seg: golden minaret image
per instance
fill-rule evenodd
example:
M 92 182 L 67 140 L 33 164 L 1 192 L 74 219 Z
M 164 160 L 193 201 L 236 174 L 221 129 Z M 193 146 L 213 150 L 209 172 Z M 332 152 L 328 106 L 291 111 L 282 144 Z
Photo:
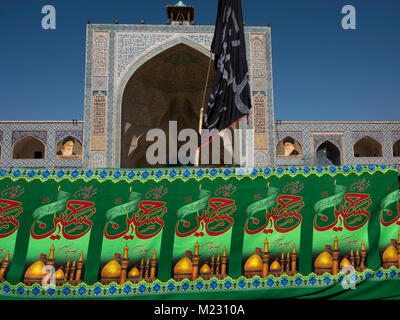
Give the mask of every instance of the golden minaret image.
M 156 252 L 154 249 L 153 254 L 151 261 L 151 265 L 150 278 L 155 278 L 156 272 L 157 261 L 156 258 Z
M 128 257 L 128 253 L 129 247 L 126 245 L 125 244 L 123 256 L 121 262 L 121 269 L 120 284 L 124 284 L 125 283 L 127 279 L 128 267 L 129 260 Z
M 195 247 L 194 253 L 192 256 L 192 266 L 193 264 L 192 271 L 192 279 L 193 281 L 198 278 L 199 265 L 200 259 L 199 250 L 199 246 L 198 242 L 196 242 Z
M 270 253 L 269 255 L 268 247 L 269 243 L 267 239 L 264 242 L 264 250 L 262 258 L 263 262 L 262 276 L 263 278 L 267 277 L 268 273 L 269 263 L 269 259 Z
M 221 259 L 221 274 L 225 275 L 226 274 L 226 270 L 228 258 L 227 256 L 226 247 L 225 249 L 224 247 L 223 252 Z
M 339 258 L 338 242 L 338 238 L 336 236 L 334 239 L 334 247 L 332 253 L 332 271 L 333 275 L 334 275 L 338 274 L 339 266 L 338 260 Z
M 83 253 L 81 250 L 80 254 L 79 261 L 78 259 L 77 269 L 75 277 L 75 281 L 81 281 L 81 276 L 83 264 Z
M 3 282 L 5 279 L 5 274 L 7 269 L 9 265 L 9 258 L 10 254 L 8 250 L 6 253 L 6 256 L 4 260 L 1 265 L 0 272 L 0 282 Z M 1 258 L 0 261 L 1 263 Z
M 50 248 L 50 251 L 49 256 L 46 263 L 48 265 L 54 266 L 55 265 L 55 261 L 54 256 L 55 248 L 53 244 Z
M 67 281 L 70 268 L 70 258 L 69 260 L 68 258 L 65 272 L 64 279 L 66 281 Z
M 71 269 L 70 277 L 69 280 L 70 282 L 74 280 L 74 275 L 76 267 L 76 260 L 74 257 Z

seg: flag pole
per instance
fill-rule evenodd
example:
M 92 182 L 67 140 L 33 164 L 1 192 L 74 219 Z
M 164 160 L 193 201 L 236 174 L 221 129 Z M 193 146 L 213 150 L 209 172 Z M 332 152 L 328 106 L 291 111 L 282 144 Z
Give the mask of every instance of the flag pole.
M 203 94 L 202 103 L 200 111 L 199 125 L 199 129 L 198 131 L 201 138 L 203 121 L 204 111 L 204 107 L 207 89 L 208 84 L 209 80 L 211 66 L 212 58 L 212 52 L 210 49 L 210 52 L 208 68 L 206 80 Z M 194 165 L 196 167 L 200 166 L 199 165 L 200 151 L 200 147 L 199 146 L 196 150 L 196 157 Z

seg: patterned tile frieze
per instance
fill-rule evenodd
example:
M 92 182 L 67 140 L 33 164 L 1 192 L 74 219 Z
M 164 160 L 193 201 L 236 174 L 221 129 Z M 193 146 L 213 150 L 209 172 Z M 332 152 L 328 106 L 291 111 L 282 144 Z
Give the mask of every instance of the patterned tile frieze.
M 352 134 L 352 141 L 354 145 L 357 141 L 358 141 L 366 136 L 368 136 L 374 139 L 380 143 L 382 144 L 384 143 L 383 132 L 381 131 L 353 131 Z
M 12 134 L 12 143 L 13 145 L 19 140 L 25 137 L 30 136 L 36 138 L 42 142 L 46 145 L 47 141 L 47 131 L 26 131 L 23 130 L 19 131 L 13 131 Z
M 116 80 L 119 81 L 131 64 L 132 64 L 141 57 L 146 55 L 150 51 L 168 42 L 178 38 L 185 38 L 199 44 L 208 50 L 210 50 L 213 34 L 197 34 L 175 33 L 155 33 L 131 32 L 127 33 L 119 32 L 116 35 Z
M 280 142 L 285 138 L 289 136 L 296 140 L 302 147 L 303 145 L 303 132 L 301 131 L 275 131 L 276 141 L 276 146 Z
M 69 136 L 71 136 L 77 139 L 78 139 L 81 144 L 83 143 L 83 131 L 57 131 L 56 134 L 56 144 L 57 144 L 63 139 Z
M 320 145 L 325 141 L 329 141 L 337 146 L 341 153 L 343 149 L 342 144 L 343 138 L 343 134 L 341 133 L 337 133 L 339 134 L 313 134 L 313 151 L 315 152 Z
M 303 150 L 305 161 L 313 158 L 315 148 L 313 138 L 316 132 L 322 137 L 322 135 L 332 136 L 339 135 L 343 135 L 342 143 L 343 157 L 344 164 L 361 164 L 365 165 L 374 164 L 382 164 L 393 165 L 400 164 L 400 159 L 393 156 L 392 150 L 393 140 L 396 136 L 392 132 L 400 132 L 400 122 L 312 122 L 290 121 L 284 121 L 276 126 L 278 132 L 291 131 L 301 131 L 304 135 L 304 145 Z M 354 136 L 354 132 L 359 132 L 356 137 L 361 139 L 364 135 L 369 135 L 381 142 L 384 149 L 384 157 L 369 158 L 365 157 L 359 157 L 355 158 L 353 150 L 354 145 L 353 140 Z M 289 165 L 279 159 L 278 162 L 282 165 Z M 375 134 L 377 132 L 380 134 Z
M 50 122 L 46 121 L 40 122 L 32 122 L 19 121 L 15 122 L 0 122 L 0 129 L 3 133 L 2 152 L 0 163 L 0 168 L 21 167 L 44 168 L 66 167 L 73 168 L 82 168 L 82 159 L 56 159 L 56 151 L 57 139 L 64 135 L 72 135 L 81 141 L 83 141 L 83 122 L 81 121 L 75 124 L 70 121 L 60 121 Z M 12 159 L 12 147 L 15 142 L 21 138 L 38 132 L 44 133 L 36 138 L 45 137 L 45 141 L 40 140 L 45 143 L 45 159 Z M 16 134 L 16 132 L 25 132 L 22 134 Z
M 392 144 L 396 143 L 399 139 L 400 141 L 400 131 L 392 131 L 391 134 L 391 138 Z

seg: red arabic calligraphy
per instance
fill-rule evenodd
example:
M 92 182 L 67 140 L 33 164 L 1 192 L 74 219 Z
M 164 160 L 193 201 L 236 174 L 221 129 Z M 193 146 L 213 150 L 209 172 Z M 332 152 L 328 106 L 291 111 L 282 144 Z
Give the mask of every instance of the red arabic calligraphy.
M 148 199 L 150 198 L 158 200 L 162 198 L 163 197 L 168 193 L 168 188 L 163 189 L 165 188 L 162 186 L 159 187 L 154 189 L 153 189 L 147 192 L 145 196 L 147 200 Z
M 345 194 L 345 204 L 340 206 L 339 210 L 330 211 L 322 214 L 321 216 L 316 216 L 314 220 L 314 228 L 318 231 L 325 231 L 331 229 L 336 232 L 341 232 L 343 229 L 342 224 L 346 230 L 354 231 L 363 227 L 369 221 L 370 214 L 367 210 L 372 202 L 368 194 L 354 193 Z
M 24 194 L 24 188 L 23 188 L 19 185 L 18 185 L 14 187 L 10 187 L 5 189 L 1 192 L 1 196 L 13 199 L 15 199 Z
M 64 255 L 66 259 L 67 258 L 71 255 L 75 256 L 75 255 L 82 249 L 78 248 L 74 250 L 71 250 L 71 248 L 74 244 L 75 243 L 71 243 L 71 244 L 64 246 L 58 249 L 56 252 L 57 255 Z
M 112 229 L 118 229 L 120 225 L 115 222 L 107 222 L 104 229 L 104 236 L 108 239 L 117 239 L 122 237 L 126 240 L 134 239 L 134 234 L 140 239 L 148 239 L 156 236 L 163 228 L 165 222 L 161 219 L 167 210 L 166 203 L 164 202 L 146 200 L 141 202 L 136 213 L 132 214 L 132 218 L 127 214 L 125 219 L 126 227 L 123 231 L 115 233 Z
M 88 186 L 90 187 L 84 187 L 80 189 L 74 194 L 74 198 L 79 199 L 81 196 L 83 200 L 84 198 L 85 200 L 90 198 L 97 194 L 97 188 L 93 188 L 93 186 Z
M 200 237 L 204 236 L 204 229 L 208 235 L 215 236 L 221 235 L 230 230 L 233 224 L 233 219 L 231 216 L 237 208 L 234 200 L 221 198 L 213 198 L 209 200 L 209 208 L 200 213 L 197 214 L 196 220 L 196 224 L 190 224 L 188 221 L 183 224 L 186 230 L 187 231 L 181 231 L 179 227 L 180 222 L 177 223 L 176 228 L 176 235 L 179 237 L 186 237 L 195 234 L 195 236 Z M 202 227 L 201 231 L 197 232 L 201 226 Z
M 61 232 L 64 238 L 70 240 L 74 240 L 82 237 L 90 231 L 92 226 L 91 216 L 95 213 L 94 202 L 75 200 L 68 201 L 65 212 L 60 213 L 59 219 L 55 213 L 53 219 L 53 227 L 50 231 L 41 233 L 41 231 L 46 229 L 47 225 L 41 221 L 38 229 L 37 222 L 33 222 L 31 229 L 31 236 L 35 239 L 43 239 L 49 237 L 53 240 L 58 240 L 61 238 L 60 233 Z
M 18 228 L 19 224 L 18 220 L 16 219 L 22 211 L 21 202 L 10 200 L 4 199 L 0 199 L 0 238 L 5 238 L 9 236 L 15 232 Z
M 273 233 L 273 230 L 282 233 L 290 232 L 299 226 L 302 220 L 302 216 L 299 213 L 304 206 L 303 197 L 291 195 L 280 195 L 277 199 L 277 205 L 269 213 L 267 208 L 265 215 L 259 219 L 255 219 L 252 221 L 248 218 L 245 225 L 246 234 L 256 234 L 260 232 L 269 233 Z

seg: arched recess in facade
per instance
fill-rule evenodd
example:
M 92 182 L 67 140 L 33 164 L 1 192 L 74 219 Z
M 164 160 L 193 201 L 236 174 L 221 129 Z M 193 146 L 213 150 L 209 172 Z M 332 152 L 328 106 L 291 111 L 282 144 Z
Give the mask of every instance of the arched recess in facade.
M 328 140 L 326 140 L 317 148 L 316 153 L 316 158 L 323 158 L 323 160 L 328 160 L 328 164 L 330 165 L 339 166 L 341 165 L 341 153 L 339 148 L 334 144 Z
M 61 151 L 63 143 L 67 140 L 66 139 L 72 138 L 73 140 L 74 145 L 73 148 L 73 153 L 76 155 L 82 155 L 82 141 L 73 135 L 69 135 L 67 136 L 66 136 L 57 140 L 56 143 L 56 154 L 59 154 L 60 150 Z
M 210 56 L 192 46 L 188 40 L 168 47 L 163 51 L 145 62 L 134 72 L 127 82 L 123 92 L 121 103 L 121 118 L 120 129 L 121 142 L 120 149 L 120 164 L 122 168 L 131 168 L 150 167 L 146 160 L 146 150 L 154 142 L 145 142 L 146 134 L 152 128 L 160 128 L 168 135 L 169 121 L 177 121 L 178 133 L 181 129 L 190 128 L 198 131 L 200 111 L 206 82 Z M 205 100 L 205 106 L 210 96 L 215 74 L 213 65 L 211 65 Z M 169 150 L 167 147 L 167 155 Z
M 276 155 L 279 157 L 287 157 L 285 156 L 293 157 L 291 156 L 297 157 L 301 157 L 303 154 L 303 150 L 301 145 L 297 140 L 292 137 L 288 136 L 289 138 L 293 139 L 294 143 L 294 148 L 297 152 L 296 154 L 290 155 L 285 155 L 285 151 L 284 140 L 287 138 L 280 140 L 276 147 Z
M 45 159 L 45 146 L 43 142 L 38 139 L 34 137 L 29 135 L 29 136 L 24 137 L 15 142 L 12 148 L 12 155 L 13 159 Z
M 400 157 L 400 139 L 396 141 L 393 145 L 393 156 L 396 157 Z
M 354 157 L 383 157 L 383 149 L 381 143 L 374 139 L 369 136 L 365 136 L 359 140 L 354 144 Z

